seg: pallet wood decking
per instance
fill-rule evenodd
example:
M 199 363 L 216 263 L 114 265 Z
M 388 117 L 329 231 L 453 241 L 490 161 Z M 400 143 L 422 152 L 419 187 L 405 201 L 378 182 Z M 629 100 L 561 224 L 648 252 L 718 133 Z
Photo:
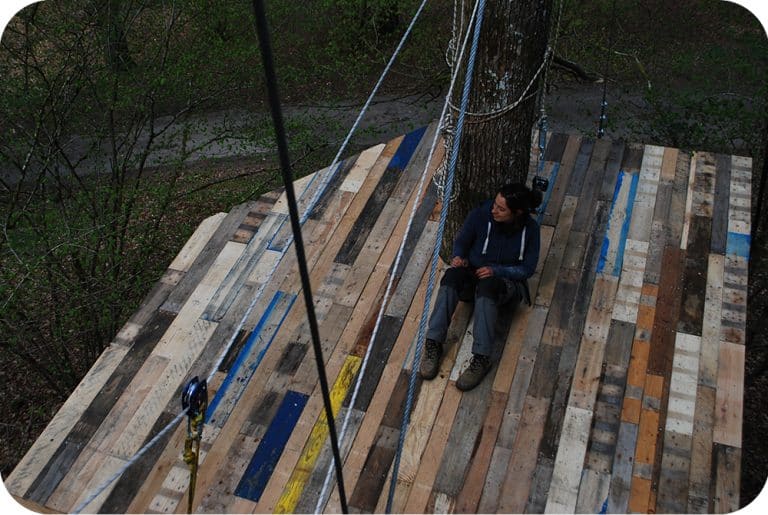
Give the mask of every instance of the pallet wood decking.
M 454 387 L 472 343 L 471 305 L 461 303 L 450 330 L 440 375 L 431 382 L 416 381 L 408 432 L 400 434 L 412 357 L 426 293 L 431 255 L 437 232 L 437 194 L 433 185 L 418 189 L 435 126 L 418 129 L 295 182 L 300 208 L 317 202 L 303 229 L 323 352 L 344 462 L 345 490 L 352 512 L 382 512 L 386 505 L 398 439 L 404 446 L 392 504 L 393 512 L 729 512 L 738 509 L 750 214 L 751 159 L 559 134 L 551 135 L 539 172 L 551 180 L 538 218 L 542 226 L 541 258 L 531 284 L 533 306 L 521 306 L 498 326 L 499 362 L 479 388 L 463 394 Z M 83 511 L 163 513 L 186 511 L 189 471 L 182 459 L 186 421 L 173 428 L 137 460 L 134 454 L 181 412 L 180 391 L 192 376 L 211 377 L 194 508 L 195 512 L 314 512 L 332 460 L 315 362 L 290 237 L 285 196 L 278 191 L 203 220 L 154 288 L 8 478 L 4 486 L 25 506 L 70 513 L 126 462 L 134 463 Z M 339 493 L 333 476 L 319 509 L 338 513 Z M 393 266 L 414 205 L 415 215 L 397 270 Z M 394 277 L 380 324 L 372 337 L 392 272 Z M 442 156 L 442 145 L 439 151 L 427 173 L 431 176 Z

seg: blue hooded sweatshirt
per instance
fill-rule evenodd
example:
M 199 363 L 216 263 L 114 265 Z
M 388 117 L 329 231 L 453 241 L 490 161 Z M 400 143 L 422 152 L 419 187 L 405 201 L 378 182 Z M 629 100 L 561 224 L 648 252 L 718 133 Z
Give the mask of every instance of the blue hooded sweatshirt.
M 539 258 L 540 246 L 540 226 L 531 216 L 526 214 L 522 225 L 496 222 L 493 218 L 491 212 L 493 200 L 488 200 L 470 212 L 454 241 L 453 255 L 468 259 L 471 267 L 475 269 L 487 266 L 491 267 L 495 276 L 523 282 L 534 273 Z

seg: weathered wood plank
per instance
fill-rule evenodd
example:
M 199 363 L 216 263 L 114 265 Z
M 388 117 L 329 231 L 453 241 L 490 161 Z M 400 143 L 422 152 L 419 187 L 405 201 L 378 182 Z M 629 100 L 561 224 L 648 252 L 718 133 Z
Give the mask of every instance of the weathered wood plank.
M 712 388 L 716 387 L 718 363 L 718 353 L 721 330 L 724 270 L 724 257 L 714 253 L 709 255 L 703 317 L 699 379 L 699 383 Z
M 445 494 L 449 499 L 455 499 L 461 489 L 462 484 L 467 473 L 473 453 L 479 443 L 482 426 L 478 421 L 484 420 L 490 404 L 491 380 L 485 380 L 472 390 L 463 393 L 454 420 L 436 477 L 433 489 L 433 496 L 439 493 Z
M 622 403 L 625 393 L 628 366 L 635 328 L 633 324 L 612 320 L 605 351 L 602 377 L 595 405 L 589 445 L 587 451 L 585 467 L 601 474 L 610 475 L 613 471 L 613 464 L 616 451 L 621 418 Z M 600 508 L 607 495 L 606 489 L 606 495 L 600 499 Z M 585 476 L 593 480 L 595 476 Z
M 534 304 L 542 306 L 548 307 L 553 299 L 554 291 L 559 275 L 572 225 L 574 214 L 576 210 L 578 199 L 574 197 L 566 197 L 563 202 L 562 210 L 552 237 L 552 241 L 548 253 L 540 254 L 546 258 L 539 260 L 544 262 L 538 290 L 535 296 Z
M 592 418 L 592 411 L 571 405 L 567 407 L 563 421 L 561 443 L 558 448 L 548 495 L 545 508 L 545 513 L 570 513 L 575 511 L 577 501 L 579 486 L 588 440 L 589 430 Z
M 546 144 L 546 147 L 542 161 L 560 162 L 561 160 L 567 144 L 569 140 L 569 135 L 562 133 L 553 133 L 549 138 Z
M 247 244 L 256 232 L 261 224 L 273 207 L 280 195 L 282 191 L 274 191 L 261 195 L 256 204 L 248 213 L 232 236 L 231 241 L 234 241 Z
M 610 141 L 601 139 L 594 142 L 588 164 L 579 195 L 579 202 L 581 206 L 587 206 L 592 207 L 595 203 L 595 199 L 599 196 L 602 185 L 607 160 L 611 149 L 611 145 Z M 574 215 L 572 228 L 576 231 L 586 231 L 592 222 L 590 209 L 578 209 Z
M 743 345 L 726 342 L 721 342 L 718 363 L 718 374 L 715 407 L 715 422 L 713 434 L 713 442 L 737 448 L 741 447 L 743 411 L 745 349 Z
M 629 512 L 646 512 L 655 507 L 655 500 L 652 500 L 652 485 L 654 466 L 656 458 L 658 438 L 661 432 L 659 411 L 662 402 L 664 382 L 664 377 L 652 374 L 647 374 L 643 395 L 643 406 L 638 427 L 637 440 L 629 501 Z
M 731 172 L 731 157 L 720 154 L 715 155 L 715 180 L 713 200 L 712 223 L 712 233 L 711 252 L 721 255 L 725 255 L 728 228 L 729 198 L 730 194 Z
M 615 184 L 620 170 L 626 148 L 625 142 L 618 140 L 612 142 L 610 151 L 606 163 L 601 186 L 596 198 L 601 201 L 610 202 L 615 188 Z
M 454 509 L 456 513 L 476 513 L 484 488 L 485 480 L 494 449 L 507 399 L 506 393 L 491 391 L 491 399 L 487 414 L 484 420 L 479 443 L 472 456 L 471 462 L 460 492 L 456 497 L 456 502 Z
M 696 172 L 696 169 L 699 164 L 698 153 L 694 153 L 690 160 L 687 178 L 687 186 L 685 189 L 685 197 L 684 220 L 680 240 L 680 248 L 684 250 L 687 248 L 691 219 L 694 215 L 693 213 L 694 195 L 694 188 Z
M 588 312 L 576 365 L 571 393 L 568 404 L 579 407 L 585 410 L 593 410 L 598 390 L 605 347 L 610 327 L 610 318 L 618 282 L 614 276 L 596 278 Z
M 563 153 L 556 179 L 550 185 L 550 194 L 543 217 L 541 218 L 540 223 L 544 225 L 556 225 L 561 209 L 562 204 L 570 179 L 570 175 L 573 169 L 581 144 L 581 137 L 576 135 L 570 135 Z
M 696 394 L 696 389 L 698 382 L 699 356 L 701 343 L 699 337 L 687 334 L 678 333 L 676 337 L 673 367 L 671 374 L 669 398 L 665 430 L 685 435 L 692 435 Z
M 624 257 L 616 298 L 612 313 L 612 318 L 630 323 L 635 323 L 642 294 L 642 290 L 649 247 L 647 242 L 630 239 L 626 239 Z
M 670 245 L 679 246 L 683 240 L 683 231 L 685 227 L 686 217 L 686 208 L 688 193 L 688 186 L 692 162 L 690 152 L 679 151 L 677 155 L 677 160 L 675 166 L 675 173 L 671 183 L 671 190 L 669 207 L 665 225 L 666 233 L 666 240 L 665 245 Z M 657 201 L 657 208 L 660 204 Z
M 412 483 L 408 497 L 402 512 L 407 513 L 425 513 L 434 482 L 458 407 L 461 397 L 461 393 L 452 382 L 444 391 L 443 398 L 423 453 L 420 465 Z
M 663 156 L 663 147 L 645 145 L 639 176 L 630 225 L 628 232 L 628 238 L 649 243 L 659 183 Z
M 578 153 L 575 159 L 573 168 L 570 175 L 566 191 L 566 195 L 579 196 L 581 192 L 586 176 L 587 171 L 594 146 L 594 140 L 582 138 Z
M 740 468 L 742 452 L 740 448 L 720 444 L 716 444 L 714 448 L 713 457 L 713 481 L 714 485 L 713 508 L 713 513 L 730 513 L 739 510 L 740 506 L 739 500 L 740 494 Z
M 720 340 L 738 344 L 744 344 L 746 335 L 746 304 L 748 296 L 747 286 L 748 280 L 748 259 L 728 253 L 725 259 L 721 310 L 720 331 Z
M 218 213 L 205 219 L 201 222 L 174 259 L 169 266 L 170 269 L 185 272 L 189 271 L 190 267 L 209 240 L 219 227 L 226 216 L 226 213 Z
M 364 183 L 370 171 L 377 161 L 385 148 L 385 144 L 379 144 L 361 153 L 359 158 L 355 161 L 352 167 L 339 187 L 340 191 L 346 191 L 355 193 L 359 191 Z
M 706 285 L 706 267 L 710 244 L 711 224 L 711 218 L 695 215 L 691 217 L 689 228 L 689 235 L 686 253 L 685 268 L 683 272 L 681 308 L 677 325 L 678 331 L 701 336 L 703 323 Z
M 751 219 L 751 191 L 752 159 L 747 157 L 732 156 L 731 161 L 731 176 L 729 202 L 728 225 L 728 232 L 744 235 L 750 235 Z
M 528 501 L 526 506 L 525 513 L 544 513 L 545 508 L 549 492 L 551 479 L 554 466 L 554 459 L 548 458 L 540 458 L 534 475 L 533 482 Z
M 535 398 L 528 396 L 526 400 L 512 447 L 511 459 L 508 464 L 505 477 L 500 492 L 497 508 L 498 512 L 515 513 L 523 513 L 532 483 L 537 461 L 539 447 L 543 434 L 543 429 L 550 401 L 548 398 Z
M 702 385 L 701 370 L 700 366 L 699 385 L 697 392 L 690 464 L 690 472 L 687 495 L 687 513 L 709 513 L 713 511 L 710 500 L 713 442 L 713 436 L 715 404 L 715 389 L 711 387 Z
M 682 512 L 686 510 L 688 500 L 687 495 L 691 453 L 699 365 L 700 337 L 679 333 L 677 335 L 668 402 L 657 503 L 660 510 L 666 512 Z
M 610 475 L 606 473 L 601 472 L 591 469 L 583 469 L 576 506 L 576 513 L 602 513 L 607 512 L 609 490 L 610 486 Z
M 637 440 L 638 424 L 621 421 L 616 444 L 616 451 L 611 478 L 608 498 L 607 513 L 625 513 L 628 509 L 632 479 L 632 471 Z
M 626 146 L 621 165 L 621 169 L 627 172 L 639 171 L 642 165 L 643 153 L 645 149 L 645 145 L 638 143 L 631 143 Z
M 651 345 L 648 364 L 648 372 L 664 377 L 672 364 L 672 352 L 674 348 L 675 331 L 680 309 L 681 287 L 680 283 L 683 269 L 684 252 L 679 249 L 672 247 L 665 247 L 664 252 L 662 271 L 658 291 L 657 304 L 652 332 Z

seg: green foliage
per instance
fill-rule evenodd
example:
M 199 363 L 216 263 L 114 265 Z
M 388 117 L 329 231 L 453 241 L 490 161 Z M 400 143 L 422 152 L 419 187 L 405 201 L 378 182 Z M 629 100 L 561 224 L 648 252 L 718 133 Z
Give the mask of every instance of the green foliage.
M 641 3 L 607 0 L 602 0 L 577 5 L 567 1 L 557 52 L 568 59 L 579 63 L 590 72 L 607 77 L 609 94 L 622 90 L 641 90 L 646 107 L 638 120 L 616 111 L 609 113 L 609 122 L 614 124 L 616 118 L 632 132 L 628 137 L 635 141 L 649 141 L 670 146 L 759 156 L 764 145 L 763 128 L 768 96 L 768 42 L 758 21 L 749 13 L 735 4 L 713 0 L 686 0 L 675 2 L 656 0 Z

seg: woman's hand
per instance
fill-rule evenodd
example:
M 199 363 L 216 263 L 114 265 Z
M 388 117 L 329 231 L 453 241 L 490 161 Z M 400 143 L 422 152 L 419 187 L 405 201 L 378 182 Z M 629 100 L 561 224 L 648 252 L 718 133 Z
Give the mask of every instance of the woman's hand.
M 486 266 L 478 269 L 475 272 L 476 277 L 480 279 L 488 278 L 493 276 L 494 274 L 493 269 L 490 267 Z
M 451 260 L 450 265 L 453 267 L 467 267 L 469 264 L 468 259 L 462 258 L 458 256 L 454 256 Z

